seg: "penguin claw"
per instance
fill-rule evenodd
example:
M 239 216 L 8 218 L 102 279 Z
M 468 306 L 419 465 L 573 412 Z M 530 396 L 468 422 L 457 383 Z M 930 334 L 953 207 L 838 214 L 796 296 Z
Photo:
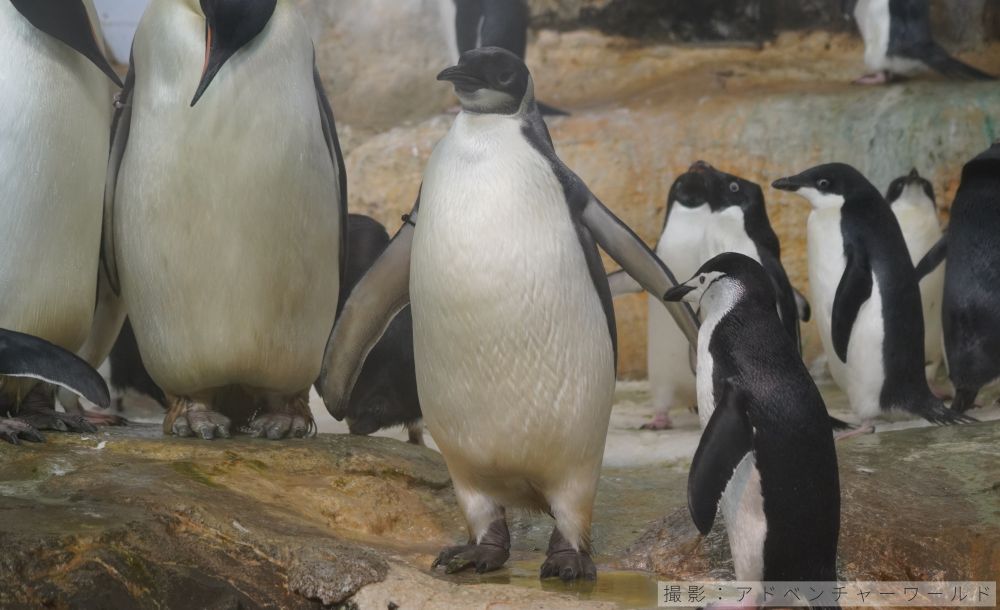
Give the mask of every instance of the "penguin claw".
M 666 430 L 673 429 L 674 425 L 668 413 L 664 412 L 657 412 L 650 421 L 640 426 L 640 430 Z
M 255 418 L 249 424 L 240 431 L 256 438 L 266 438 L 270 440 L 279 440 L 287 438 L 304 438 L 309 431 L 309 424 L 304 417 L 281 414 L 266 414 Z
M 596 580 L 597 572 L 596 567 L 588 553 L 571 549 L 550 554 L 542 565 L 540 571 L 540 578 L 558 578 L 567 582 L 577 580 Z
M 15 419 L 0 418 L 0 439 L 14 445 L 18 445 L 22 439 L 31 442 L 44 442 L 44 437 L 36 429 L 26 422 Z
M 453 574 L 473 567 L 476 573 L 480 574 L 500 569 L 509 557 L 509 551 L 501 547 L 488 544 L 471 544 L 444 548 L 432 564 L 432 569 L 443 565 L 447 574 Z
M 82 416 L 74 414 L 57 412 L 53 409 L 41 407 L 37 408 L 32 407 L 26 410 L 22 409 L 17 418 L 37 430 L 53 430 L 61 432 L 79 432 L 92 433 L 97 431 L 96 427 Z
M 216 438 L 230 438 L 230 419 L 220 413 L 206 410 L 190 410 L 178 416 L 173 425 L 173 433 L 180 437 L 199 437 L 205 440 L 212 440 Z

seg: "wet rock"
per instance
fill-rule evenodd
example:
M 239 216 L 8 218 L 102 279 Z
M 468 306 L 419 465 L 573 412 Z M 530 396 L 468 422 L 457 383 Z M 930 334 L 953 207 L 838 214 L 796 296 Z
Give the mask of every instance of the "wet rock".
M 867 581 L 953 580 L 989 579 L 1000 572 L 1000 426 L 995 422 L 956 427 L 915 429 L 864 436 L 838 444 L 842 494 L 842 519 L 839 548 L 839 577 Z M 700 538 L 685 509 L 679 509 L 650 526 L 626 552 L 619 564 L 622 568 L 642 569 L 681 579 L 733 578 L 732 565 L 723 525 L 718 521 L 709 536 Z

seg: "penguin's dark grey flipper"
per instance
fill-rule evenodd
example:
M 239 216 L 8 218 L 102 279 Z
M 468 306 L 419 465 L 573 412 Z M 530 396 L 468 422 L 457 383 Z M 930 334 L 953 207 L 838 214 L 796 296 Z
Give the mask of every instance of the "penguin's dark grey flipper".
M 608 280 L 612 297 L 616 297 L 628 294 L 634 294 L 643 292 L 642 286 L 623 270 L 619 270 L 608 275 Z
M 871 267 L 866 254 L 862 247 L 855 245 L 845 245 L 846 268 L 835 293 L 832 313 L 831 330 L 833 344 L 837 355 L 843 363 L 847 361 L 848 344 L 853 326 L 861 307 L 871 295 L 873 284 Z
M 805 296 L 797 289 L 793 288 L 798 314 L 799 320 L 803 322 L 808 322 L 811 318 L 811 307 L 809 302 Z
M 948 234 L 946 231 L 941 238 L 921 259 L 918 263 L 915 269 L 918 282 L 933 271 L 944 261 L 947 256 L 947 250 Z
M 745 409 L 739 403 L 742 393 L 730 383 L 725 383 L 717 390 L 725 393 L 717 399 L 717 406 L 706 426 L 692 462 L 688 482 L 688 508 L 696 527 L 705 536 L 711 530 L 723 492 L 740 462 L 753 448 L 753 431 Z
M 115 109 L 112 120 L 110 152 L 105 187 L 101 245 L 101 262 L 108 280 L 114 292 L 120 295 L 121 291 L 117 265 L 114 226 L 115 197 L 120 166 L 128 143 L 132 111 L 131 97 L 135 82 L 134 63 L 130 57 L 129 69 L 122 90 L 115 99 Z
M 0 376 L 33 378 L 68 390 L 102 407 L 109 407 L 110 397 L 108 388 L 102 377 L 85 361 L 68 351 L 40 338 L 10 330 L 0 329 Z
M 337 132 L 332 108 L 326 95 L 318 68 L 315 64 L 315 51 L 314 53 L 314 79 L 324 135 L 331 158 L 337 172 L 340 192 L 340 254 L 339 258 L 340 272 L 341 277 L 345 271 L 347 258 L 348 198 L 346 167 Z
M 481 22 L 483 17 L 483 9 L 482 0 L 454 0 L 456 10 L 455 17 L 456 40 L 459 55 L 478 46 Z
M 377 343 L 393 319 L 409 302 L 410 255 L 419 201 L 419 196 L 412 213 L 404 218 L 404 223 L 379 258 L 353 289 L 350 296 L 344 303 L 327 343 L 318 385 L 319 391 L 329 412 L 339 421 L 345 417 L 351 392 L 369 352 Z

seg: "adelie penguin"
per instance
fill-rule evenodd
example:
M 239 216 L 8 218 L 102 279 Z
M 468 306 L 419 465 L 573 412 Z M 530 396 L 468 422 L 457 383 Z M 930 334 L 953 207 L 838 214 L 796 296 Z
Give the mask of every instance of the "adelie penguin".
M 346 175 L 332 114 L 316 68 L 308 28 L 290 0 L 153 0 L 140 21 L 133 44 L 131 64 L 115 121 L 106 203 L 103 259 L 112 283 L 124 301 L 146 369 L 171 402 L 163 432 L 208 439 L 229 436 L 232 417 L 251 434 L 272 439 L 304 435 L 314 426 L 308 406 L 308 390 L 318 376 L 325 346 L 335 318 L 346 243 Z
M 822 397 L 777 314 L 775 296 L 764 268 L 746 255 L 727 252 L 709 260 L 689 280 L 665 293 L 666 300 L 686 300 L 699 310 L 703 320 L 699 333 L 697 370 L 699 414 L 704 430 L 692 463 L 688 483 L 688 505 L 693 521 L 703 535 L 710 531 L 719 508 L 724 515 L 737 581 L 836 581 L 836 559 L 840 520 L 840 498 L 837 460 L 830 424 Z
M 101 201 L 104 188 L 114 86 L 121 83 L 101 51 L 90 16 L 93 7 L 80 0 L 11 0 L 0 2 L 0 104 L 0 200 L 0 237 L 4 264 L 0 266 L 0 328 L 35 336 L 73 353 L 81 350 L 91 333 L 98 294 L 99 259 L 101 236 Z M 56 413 L 54 388 L 28 376 L 5 384 L 0 399 L 7 401 L 23 398 L 20 414 L 41 429 L 94 431 L 93 423 L 109 423 L 114 420 L 94 413 Z
M 921 259 L 942 238 L 942 231 L 937 213 L 933 186 L 914 169 L 910 173 L 893 180 L 887 191 L 886 199 L 898 221 L 912 262 L 916 266 Z M 924 348 L 925 374 L 932 387 L 942 360 L 943 346 L 941 319 L 941 308 L 943 295 L 944 269 L 939 269 L 919 280 L 924 326 Z
M 459 55 L 469 50 L 481 47 L 500 47 L 513 53 L 523 60 L 526 52 L 530 12 L 527 0 L 451 0 L 455 7 L 455 36 Z M 565 116 L 569 113 L 540 102 L 536 102 L 543 116 Z
M 964 165 L 960 185 L 952 206 L 948 233 L 918 266 L 918 274 L 924 275 L 933 271 L 946 256 L 942 318 L 947 366 L 956 393 L 951 408 L 960 413 L 973 407 L 980 389 L 1000 378 L 1000 141 Z
M 698 161 L 675 181 L 668 195 L 666 219 L 655 252 L 675 273 L 690 276 L 705 261 L 723 252 L 738 252 L 749 256 L 764 266 L 770 284 L 775 292 L 779 316 L 788 335 L 799 345 L 799 320 L 809 320 L 808 302 L 792 288 L 780 259 L 780 243 L 769 222 L 762 190 L 755 183 L 721 171 L 703 161 Z M 648 318 L 648 373 L 656 415 L 643 429 L 662 429 L 670 427 L 668 410 L 674 406 L 695 404 L 695 377 L 689 366 L 688 342 L 660 304 L 650 301 Z M 617 272 L 609 278 L 615 295 L 642 291 L 641 287 L 624 272 Z
M 940 425 L 972 420 L 947 409 L 931 392 L 924 373 L 924 327 L 920 294 L 916 276 L 900 226 L 881 193 L 859 172 L 847 164 L 833 163 L 814 167 L 799 174 L 773 182 L 775 188 L 799 193 L 813 205 L 807 227 L 809 271 L 813 310 L 833 378 L 848 397 L 853 411 L 867 423 L 884 411 L 896 409 L 910 412 Z
M 881 84 L 889 82 L 898 76 L 907 76 L 930 68 L 950 78 L 969 80 L 991 80 L 995 77 L 950 56 L 932 37 L 929 0 L 853 0 L 855 4 L 853 13 L 865 44 L 864 60 L 871 73 L 854 81 L 859 84 Z
M 331 414 L 342 419 L 365 354 L 395 314 L 409 302 L 412 310 L 417 383 L 425 421 L 446 462 L 470 533 L 467 544 L 444 549 L 435 562 L 450 572 L 471 568 L 481 572 L 499 569 L 510 555 L 506 510 L 520 508 L 548 513 L 556 521 L 540 576 L 568 580 L 596 577 L 590 546 L 591 518 L 615 386 L 616 337 L 611 296 L 598 245 L 658 298 L 676 284 L 671 274 L 633 232 L 620 222 L 557 156 L 534 99 L 534 85 L 525 64 L 514 54 L 495 47 L 464 52 L 458 64 L 441 72 L 437 79 L 452 83 L 464 108 L 429 158 L 415 210 L 347 300 L 331 338 L 321 382 L 322 395 Z M 688 306 L 669 304 L 693 344 L 697 322 Z

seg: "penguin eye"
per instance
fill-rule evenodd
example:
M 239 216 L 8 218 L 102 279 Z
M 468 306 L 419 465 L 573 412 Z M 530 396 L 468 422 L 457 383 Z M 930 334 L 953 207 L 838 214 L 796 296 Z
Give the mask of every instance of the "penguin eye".
M 738 192 L 740 189 L 739 183 L 735 182 L 731 182 L 729 186 L 729 190 L 734 193 Z
M 501 73 L 498 77 L 499 84 L 506 86 L 510 84 L 514 80 L 515 74 L 511 71 Z
M 699 283 L 703 285 L 705 283 L 706 279 L 704 275 L 700 276 L 699 277 Z
M 822 178 L 817 181 L 817 185 L 820 189 L 824 189 L 828 188 L 830 184 L 829 180 Z

